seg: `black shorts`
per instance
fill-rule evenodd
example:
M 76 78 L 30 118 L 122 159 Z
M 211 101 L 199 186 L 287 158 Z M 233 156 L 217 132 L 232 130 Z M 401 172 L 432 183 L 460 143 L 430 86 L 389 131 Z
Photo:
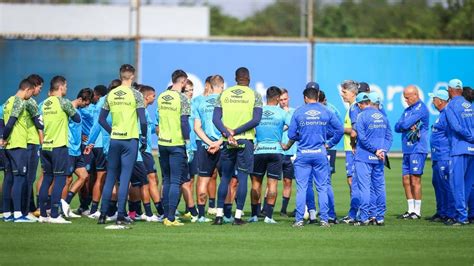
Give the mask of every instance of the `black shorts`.
M 130 180 L 132 187 L 147 185 L 148 183 L 147 172 L 144 163 L 140 161 L 136 161 L 138 162 L 135 162 L 131 178 Z
M 10 170 L 15 176 L 18 175 L 23 176 L 27 174 L 28 158 L 28 153 L 26 148 L 15 148 L 13 149 L 6 149 L 5 152 L 6 157 L 8 161 L 9 162 L 5 165 L 8 165 L 8 170 Z
M 101 148 L 93 148 L 92 153 L 93 151 L 94 161 L 94 170 L 99 171 L 106 171 L 107 167 L 106 169 L 107 162 L 106 155 L 104 152 L 103 148 L 99 147 Z
M 157 171 L 155 166 L 155 162 L 154 158 L 152 154 L 147 152 L 141 152 L 142 157 L 143 161 L 147 174 L 157 173 Z
M 291 161 L 292 155 L 284 155 L 283 158 L 283 165 L 282 167 L 283 177 L 289 179 L 293 179 L 295 178 L 294 171 L 294 166 L 292 160 Z
M 88 170 L 86 164 L 82 155 L 78 156 L 74 156 L 70 155 L 69 158 L 69 170 L 67 174 L 68 176 L 72 176 L 72 175 L 76 169 L 82 168 L 86 168 L 86 170 Z
M 59 175 L 67 175 L 69 171 L 69 162 L 70 164 L 68 149 L 65 145 L 64 147 L 60 147 L 49 149 L 42 149 L 41 154 L 41 162 L 44 175 L 52 175 L 54 176 Z
M 263 178 L 266 172 L 267 177 L 272 179 L 281 180 L 283 160 L 283 154 L 254 154 L 254 164 L 252 176 L 257 176 L 255 177 Z
M 201 145 L 202 146 L 198 146 L 197 151 L 195 155 L 196 156 L 198 157 L 198 164 L 199 176 L 206 177 L 211 177 L 218 164 L 220 153 L 221 152 L 215 152 L 217 153 L 213 154 L 208 153 L 205 147 Z
M 330 173 L 332 174 L 336 173 L 336 169 L 335 165 L 336 159 L 336 150 L 327 150 L 327 154 L 329 162 L 330 169 Z

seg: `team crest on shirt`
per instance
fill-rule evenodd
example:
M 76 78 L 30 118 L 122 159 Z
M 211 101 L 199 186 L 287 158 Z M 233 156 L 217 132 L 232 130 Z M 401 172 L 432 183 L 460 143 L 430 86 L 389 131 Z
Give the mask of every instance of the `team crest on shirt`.
M 206 102 L 212 105 L 214 105 L 216 103 L 216 99 L 215 98 L 211 98 L 207 100 L 206 101 Z
M 471 104 L 467 102 L 465 102 L 461 105 L 466 109 L 467 109 L 471 107 Z
M 267 110 L 263 112 L 263 116 L 268 117 L 272 116 L 274 113 L 268 110 Z
M 127 94 L 127 93 L 121 90 L 117 90 L 119 91 L 114 92 L 114 96 L 115 95 L 119 97 L 121 97 Z
M 384 116 L 380 113 L 374 113 L 371 117 L 377 120 L 378 120 Z
M 174 99 L 171 95 L 166 95 L 161 98 L 166 101 L 170 101 Z
M 233 94 L 237 95 L 237 96 L 242 94 L 245 93 L 244 91 L 240 89 L 237 89 L 230 92 L 234 93 Z
M 320 111 L 315 110 L 310 110 L 304 113 L 307 115 L 313 117 L 317 116 L 322 113 L 318 112 Z

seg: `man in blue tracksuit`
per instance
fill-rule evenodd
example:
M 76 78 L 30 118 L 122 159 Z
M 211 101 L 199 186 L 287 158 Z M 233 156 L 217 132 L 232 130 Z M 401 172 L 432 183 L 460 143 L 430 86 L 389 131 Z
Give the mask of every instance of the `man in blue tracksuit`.
M 296 141 L 298 141 L 297 158 L 295 161 L 295 175 L 297 184 L 296 207 L 296 215 L 293 227 L 304 227 L 303 218 L 306 201 L 306 195 L 308 184 L 308 179 L 312 178 L 316 184 L 316 189 L 318 193 L 318 200 L 320 212 L 321 226 L 325 227 L 329 227 L 328 218 L 328 198 L 327 191 L 329 172 L 329 164 L 327 158 L 327 149 L 336 145 L 343 135 L 343 127 L 341 123 L 334 113 L 330 111 L 320 103 L 318 103 L 319 91 L 319 86 L 316 82 L 311 82 L 306 85 L 306 88 L 303 93 L 304 97 L 305 105 L 297 109 L 292 117 L 288 131 L 289 143 L 282 148 L 287 149 Z M 328 130 L 332 131 L 334 134 L 332 138 L 328 140 L 326 138 Z
M 367 93 L 360 93 L 356 99 L 361 111 L 357 118 L 357 121 L 355 129 L 357 133 L 357 141 L 355 153 L 355 175 L 353 181 L 359 188 L 360 205 L 359 209 L 358 222 L 354 222 L 354 226 L 363 226 L 369 224 L 369 215 L 370 209 L 371 193 L 374 193 L 375 203 L 375 210 L 373 214 L 376 219 L 375 224 L 380 225 L 384 225 L 384 217 L 386 208 L 384 170 L 384 163 L 385 155 L 390 148 L 392 143 L 392 136 L 388 120 L 371 102 Z
M 454 210 L 452 192 L 449 184 L 450 180 L 449 175 L 450 168 L 449 163 L 450 158 L 449 155 L 448 125 L 447 125 L 445 108 L 448 103 L 449 95 L 446 90 L 439 90 L 434 93 L 430 93 L 429 96 L 433 98 L 433 104 L 440 114 L 432 126 L 432 133 L 430 138 L 430 142 L 432 158 L 432 183 L 434 188 L 436 200 L 436 213 L 429 219 L 432 221 L 446 221 L 453 218 L 453 212 Z
M 466 100 L 462 95 L 463 89 L 462 83 L 459 79 L 454 79 L 449 82 L 448 89 L 451 100 L 446 109 L 446 116 L 449 129 L 450 157 L 451 157 L 450 178 L 450 186 L 453 192 L 455 212 L 453 221 L 446 224 L 451 225 L 463 225 L 468 223 L 468 220 L 473 221 L 474 217 L 468 217 L 468 211 L 473 212 L 474 206 L 468 206 L 469 199 L 474 181 L 474 112 L 472 103 Z
M 420 219 L 421 215 L 421 200 L 422 196 L 421 189 L 421 179 L 423 172 L 424 166 L 428 151 L 428 136 L 429 114 L 427 107 L 420 99 L 419 94 L 419 89 L 415 86 L 411 85 L 404 89 L 403 93 L 405 100 L 408 105 L 401 117 L 395 125 L 395 131 L 402 134 L 402 143 L 403 161 L 402 166 L 403 184 L 408 205 L 408 211 L 398 217 L 402 219 Z

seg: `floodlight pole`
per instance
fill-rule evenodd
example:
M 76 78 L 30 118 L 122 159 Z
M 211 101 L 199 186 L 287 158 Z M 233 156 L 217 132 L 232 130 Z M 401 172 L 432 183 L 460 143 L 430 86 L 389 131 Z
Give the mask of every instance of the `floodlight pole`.
M 138 80 L 140 72 L 140 38 L 141 40 L 140 31 L 140 22 L 141 0 L 135 0 L 136 2 L 136 22 L 135 41 L 135 58 L 136 78 L 137 83 L 138 81 Z
M 308 40 L 310 44 L 309 59 L 310 64 L 309 69 L 310 69 L 309 74 L 309 80 L 313 80 L 314 78 L 314 49 L 315 44 L 313 24 L 314 4 L 314 0 L 308 0 L 307 5 L 307 35 Z

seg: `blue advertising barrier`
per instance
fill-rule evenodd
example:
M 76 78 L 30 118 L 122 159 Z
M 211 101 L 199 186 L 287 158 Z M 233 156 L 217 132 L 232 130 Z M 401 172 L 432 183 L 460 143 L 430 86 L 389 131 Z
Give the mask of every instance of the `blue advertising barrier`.
M 333 103 L 343 114 L 347 111 L 341 97 L 339 84 L 344 80 L 350 79 L 358 81 L 364 81 L 370 84 L 371 90 L 379 92 L 383 98 L 383 104 L 393 129 L 394 125 L 400 117 L 406 105 L 403 96 L 403 90 L 407 85 L 414 84 L 420 88 L 420 96 L 430 110 L 430 123 L 434 122 L 438 113 L 432 104 L 432 99 L 429 98 L 428 93 L 441 89 L 446 89 L 447 83 L 451 78 L 460 78 L 464 84 L 473 87 L 474 83 L 474 46 L 407 45 L 365 44 L 324 43 L 315 45 L 314 54 L 314 78 L 325 92 L 329 102 Z M 394 133 L 394 141 L 391 151 L 401 151 L 401 135 Z
M 235 85 L 235 70 L 239 67 L 244 66 L 250 70 L 251 80 L 250 86 L 264 96 L 267 88 L 274 85 L 283 88 L 287 88 L 293 96 L 295 104 L 302 104 L 302 90 L 308 77 L 308 44 L 288 43 L 260 43 L 238 42 L 204 42 L 142 41 L 141 46 L 141 65 L 140 82 L 154 87 L 159 95 L 170 83 L 172 72 L 177 69 L 182 69 L 187 72 L 189 78 L 195 85 L 194 96 L 201 94 L 206 76 L 218 74 L 224 77 L 226 88 Z M 156 102 L 149 109 L 151 116 L 155 118 L 156 108 Z M 157 144 L 155 135 L 153 145 Z
M 0 104 L 4 103 L 8 97 L 16 93 L 19 84 L 22 79 L 33 73 L 41 75 L 45 81 L 42 91 L 37 100 L 41 101 L 46 98 L 50 85 L 50 81 L 53 76 L 62 75 L 67 79 L 68 85 L 67 97 L 71 99 L 75 98 L 79 90 L 86 87 L 92 88 L 99 84 L 107 85 L 113 79 L 117 79 L 120 65 L 126 63 L 134 64 L 135 60 L 134 47 L 134 41 L 93 41 L 65 40 L 24 40 L 0 39 Z

